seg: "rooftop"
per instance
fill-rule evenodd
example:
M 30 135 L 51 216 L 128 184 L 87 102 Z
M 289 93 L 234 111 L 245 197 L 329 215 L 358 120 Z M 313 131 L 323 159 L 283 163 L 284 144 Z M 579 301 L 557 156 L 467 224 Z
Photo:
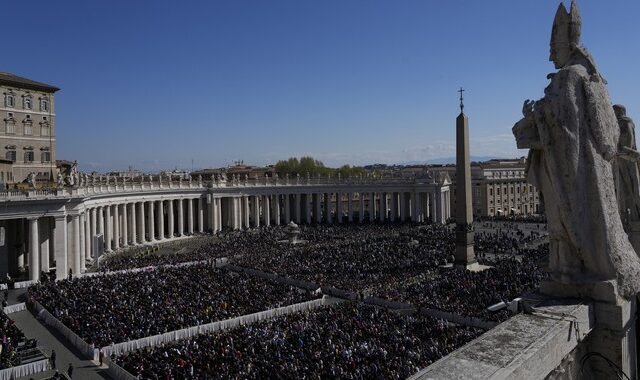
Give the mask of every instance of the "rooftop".
M 12 86 L 51 93 L 59 91 L 60 89 L 56 87 L 43 83 L 35 81 L 15 75 L 10 73 L 4 72 L 0 72 L 0 84 Z

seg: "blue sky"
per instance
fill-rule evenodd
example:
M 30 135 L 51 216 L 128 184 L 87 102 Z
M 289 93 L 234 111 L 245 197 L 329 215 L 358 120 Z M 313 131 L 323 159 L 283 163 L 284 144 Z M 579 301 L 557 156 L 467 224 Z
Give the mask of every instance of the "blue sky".
M 330 165 L 404 162 L 454 156 L 455 118 L 458 112 L 457 87 L 466 87 L 466 112 L 470 118 L 471 154 L 477 156 L 522 156 L 527 152 L 516 150 L 510 127 L 520 118 L 523 100 L 541 97 L 552 65 L 548 61 L 548 42 L 558 0 L 513 1 L 499 0 L 475 1 L 281 0 L 177 1 L 143 0 L 75 1 L 2 1 L 4 39 L 1 69 L 63 88 L 57 95 L 58 158 L 78 160 L 83 170 L 123 169 L 130 165 L 146 170 L 181 168 L 225 166 L 236 160 L 262 165 L 292 156 L 311 155 Z M 580 0 L 583 22 L 583 44 L 590 50 L 608 82 L 612 101 L 625 104 L 631 117 L 640 120 L 640 33 L 636 18 L 640 13 L 639 0 Z

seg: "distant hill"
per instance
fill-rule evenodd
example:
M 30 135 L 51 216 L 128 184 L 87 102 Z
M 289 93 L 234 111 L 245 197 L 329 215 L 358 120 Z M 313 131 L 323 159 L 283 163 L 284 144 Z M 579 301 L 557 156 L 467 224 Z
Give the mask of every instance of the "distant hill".
M 401 163 L 398 165 L 440 165 L 455 164 L 457 158 L 453 157 L 447 157 L 443 158 L 437 158 L 424 161 L 410 161 Z M 481 162 L 499 158 L 500 157 L 488 156 L 471 156 L 470 158 L 472 162 Z

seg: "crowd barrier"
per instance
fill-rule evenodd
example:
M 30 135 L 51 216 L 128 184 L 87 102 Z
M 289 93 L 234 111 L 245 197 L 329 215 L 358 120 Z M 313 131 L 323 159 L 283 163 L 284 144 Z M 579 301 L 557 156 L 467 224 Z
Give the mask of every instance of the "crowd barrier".
M 24 303 L 17 303 L 19 304 L 10 305 L 6 307 L 3 308 L 4 313 L 8 315 L 9 314 L 19 312 L 25 310 L 26 310 L 26 304 Z
M 413 305 L 406 303 L 392 301 L 376 297 L 368 297 L 363 300 L 364 303 L 392 310 L 403 310 L 416 309 Z
M 318 290 L 322 287 L 315 283 L 301 280 L 297 280 L 284 277 L 274 273 L 270 273 L 262 271 L 230 264 L 226 264 L 226 268 L 232 271 L 246 273 L 251 275 L 255 277 L 272 280 L 277 282 L 312 291 Z
M 17 282 L 15 283 L 15 287 L 16 289 L 21 288 L 26 288 L 37 283 L 39 281 L 35 280 L 27 280 L 29 281 L 25 281 Z
M 420 310 L 421 314 L 448 321 L 457 324 L 465 326 L 472 327 L 480 328 L 485 330 L 489 330 L 493 328 L 499 324 L 496 322 L 485 321 L 479 318 L 463 316 L 453 313 L 435 309 L 423 308 Z
M 50 369 L 50 364 L 49 360 L 45 358 L 41 360 L 5 369 L 0 370 L 0 380 L 14 380 L 19 378 L 24 377 L 30 376 L 38 373 L 46 371 Z
M 44 308 L 36 300 L 31 300 L 31 307 L 37 319 L 41 321 L 44 325 L 49 326 L 64 336 L 65 339 L 83 355 L 83 357 L 94 360 L 98 359 L 98 351 L 94 346 L 89 344 L 71 330 L 56 318 L 48 311 Z
M 105 356 L 109 356 L 113 354 L 117 355 L 147 347 L 153 347 L 188 338 L 197 335 L 218 331 L 222 331 L 242 325 L 248 325 L 256 322 L 306 310 L 310 310 L 324 305 L 329 303 L 325 296 L 319 299 L 273 309 L 246 315 L 193 327 L 177 330 L 170 332 L 103 347 L 102 350 Z
M 199 261 L 194 261 L 175 264 L 169 264 L 157 266 L 150 266 L 139 268 L 102 272 L 86 272 L 81 274 L 77 276 L 78 278 L 99 276 L 102 275 L 111 275 L 131 273 L 137 273 L 147 271 L 151 271 L 155 270 L 159 268 L 172 268 L 185 267 L 197 265 L 207 263 L 212 261 L 210 260 L 201 260 Z M 219 258 L 214 260 L 214 267 L 222 267 L 226 265 L 229 259 L 226 258 Z

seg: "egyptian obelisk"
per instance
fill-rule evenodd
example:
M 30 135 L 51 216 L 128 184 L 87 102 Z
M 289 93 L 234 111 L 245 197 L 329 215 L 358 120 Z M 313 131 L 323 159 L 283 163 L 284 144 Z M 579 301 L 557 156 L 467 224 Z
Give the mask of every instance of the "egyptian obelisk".
M 471 265 L 476 263 L 474 252 L 474 235 L 472 225 L 473 220 L 472 209 L 471 177 L 468 130 L 468 119 L 464 112 L 463 94 L 464 90 L 460 88 L 460 114 L 456 120 L 456 185 L 455 189 L 456 193 L 456 241 L 455 266 L 460 267 L 467 268 Z

